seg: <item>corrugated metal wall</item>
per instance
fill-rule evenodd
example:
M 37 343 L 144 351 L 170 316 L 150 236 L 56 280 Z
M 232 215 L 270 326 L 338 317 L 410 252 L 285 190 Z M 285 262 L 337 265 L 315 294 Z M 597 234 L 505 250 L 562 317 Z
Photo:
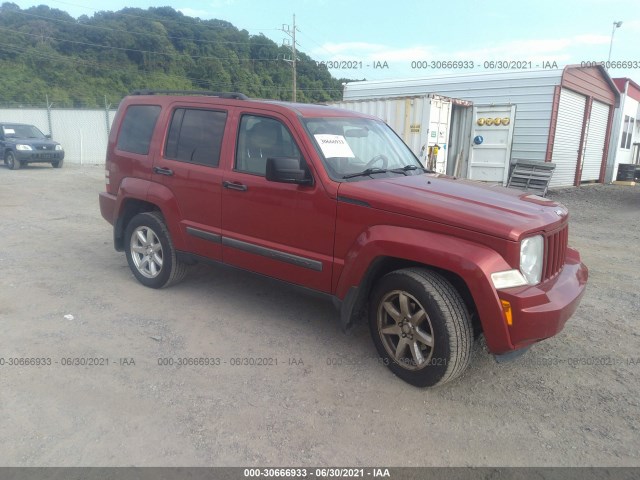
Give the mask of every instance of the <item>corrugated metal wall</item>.
M 483 74 L 444 75 L 410 80 L 355 82 L 346 85 L 344 91 L 344 100 L 375 97 L 421 95 L 430 93 L 472 101 L 476 105 L 501 104 L 517 104 L 517 109 L 513 135 L 511 158 L 544 161 L 545 157 L 551 117 L 554 88 L 561 83 L 562 70 L 544 70 L 538 71 L 514 72 Z
M 581 181 L 597 181 L 600 176 L 608 123 L 610 106 L 595 100 L 594 99 L 591 109 L 583 162 Z
M 115 110 L 101 110 L 51 109 L 51 131 L 49 125 L 47 108 L 10 109 L 2 108 L 0 112 L 0 122 L 9 122 L 33 124 L 46 134 L 50 133 L 54 139 L 62 144 L 65 151 L 65 163 L 86 164 L 104 164 L 108 138 L 108 129 L 111 125 L 115 114 Z
M 580 145 L 586 101 L 585 96 L 563 88 L 561 92 L 557 120 L 555 139 L 551 158 L 556 167 L 550 182 L 550 186 L 565 186 L 574 185 L 578 155 Z

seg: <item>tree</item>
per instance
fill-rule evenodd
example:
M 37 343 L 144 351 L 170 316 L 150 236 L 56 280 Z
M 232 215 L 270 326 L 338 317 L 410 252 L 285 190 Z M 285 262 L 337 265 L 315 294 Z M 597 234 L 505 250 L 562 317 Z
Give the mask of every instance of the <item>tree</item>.
M 65 12 L 42 5 L 22 10 L 15 3 L 3 3 L 0 7 L 0 76 L 0 103 L 43 103 L 46 94 L 53 98 L 58 106 L 102 106 L 105 94 L 114 104 L 130 91 L 142 88 L 171 89 L 209 89 L 219 91 L 239 91 L 250 96 L 288 100 L 291 96 L 291 66 L 283 60 L 289 51 L 261 34 L 253 36 L 222 20 L 201 20 L 186 16 L 170 7 L 142 9 L 126 8 L 116 12 L 99 12 L 90 17 L 85 15 L 76 20 Z M 298 99 L 309 102 L 323 102 L 341 99 L 341 81 L 333 78 L 325 67 L 319 65 L 303 53 L 299 53 L 298 84 Z

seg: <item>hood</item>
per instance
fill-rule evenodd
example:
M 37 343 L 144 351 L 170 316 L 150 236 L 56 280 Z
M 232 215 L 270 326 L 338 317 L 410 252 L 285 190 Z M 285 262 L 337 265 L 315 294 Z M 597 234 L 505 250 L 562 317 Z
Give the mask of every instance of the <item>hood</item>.
M 11 137 L 5 138 L 5 142 L 9 142 L 13 144 L 22 144 L 29 145 L 38 150 L 45 149 L 49 149 L 54 150 L 56 145 L 60 144 L 59 143 L 50 139 L 44 138 L 45 139 L 35 138 L 27 138 Z
M 367 203 L 370 207 L 461 228 L 516 241 L 525 233 L 540 231 L 552 231 L 567 222 L 568 210 L 559 203 L 537 196 L 531 193 L 464 179 L 459 179 L 437 174 L 424 174 L 390 178 L 386 178 L 340 183 L 339 196 Z

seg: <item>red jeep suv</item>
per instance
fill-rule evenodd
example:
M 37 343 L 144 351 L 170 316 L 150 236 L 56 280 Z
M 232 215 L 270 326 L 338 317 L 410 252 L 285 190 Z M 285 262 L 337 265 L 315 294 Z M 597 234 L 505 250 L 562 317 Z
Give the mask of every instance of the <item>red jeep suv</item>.
M 489 349 L 499 360 L 519 355 L 534 343 L 557 334 L 575 311 L 584 292 L 588 275 L 577 251 L 568 247 L 568 212 L 562 205 L 535 195 L 428 172 L 389 126 L 374 117 L 326 106 L 249 99 L 241 94 L 228 94 L 143 91 L 130 95 L 120 104 L 109 139 L 106 161 L 106 191 L 99 195 L 102 216 L 113 225 L 115 250 L 124 252 L 134 275 L 143 285 L 158 289 L 183 279 L 189 265 L 199 261 L 220 262 L 321 292 L 333 299 L 345 329 L 361 316 L 367 316 L 373 340 L 384 362 L 397 375 L 415 386 L 433 386 L 457 378 L 469 364 L 474 338 L 483 332 Z

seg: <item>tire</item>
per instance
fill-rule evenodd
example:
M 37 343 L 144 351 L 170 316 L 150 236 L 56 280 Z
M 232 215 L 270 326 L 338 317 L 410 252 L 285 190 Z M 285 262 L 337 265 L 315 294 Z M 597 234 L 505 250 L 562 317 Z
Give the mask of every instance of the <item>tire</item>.
M 56 161 L 51 163 L 51 164 L 53 167 L 54 168 L 61 168 L 63 166 L 64 160 L 60 160 Z
M 169 233 L 162 216 L 159 212 L 146 212 L 138 214 L 132 218 L 125 230 L 125 251 L 128 263 L 134 275 L 140 283 L 148 287 L 155 288 L 167 287 L 182 280 L 187 272 L 187 266 L 177 259 L 176 251 L 171 240 Z
M 5 153 L 5 162 L 10 169 L 12 170 L 16 170 L 20 169 L 21 165 L 20 161 L 17 160 L 14 153 L 11 151 L 9 151 Z
M 445 278 L 434 272 L 418 267 L 391 272 L 380 279 L 372 292 L 369 316 L 369 325 L 374 343 L 384 362 L 392 372 L 405 381 L 417 387 L 426 387 L 440 385 L 459 377 L 469 366 L 473 342 L 473 330 L 470 315 L 460 294 Z

